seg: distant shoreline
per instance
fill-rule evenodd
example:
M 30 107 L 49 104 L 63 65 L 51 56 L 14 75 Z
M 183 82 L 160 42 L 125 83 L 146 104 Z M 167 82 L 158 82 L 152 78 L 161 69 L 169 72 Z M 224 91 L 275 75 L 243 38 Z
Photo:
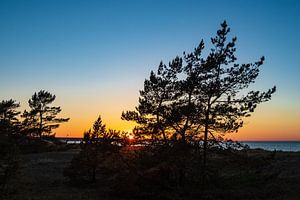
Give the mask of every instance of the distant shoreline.
M 243 142 L 300 142 L 300 140 L 234 140 L 232 141 Z M 83 137 L 54 137 L 57 139 L 74 139 L 78 140 L 79 139 L 83 139 Z
M 251 150 L 252 149 L 260 149 L 268 151 L 275 151 L 294 152 L 300 152 L 300 141 L 290 141 L 286 140 L 280 141 L 272 141 L 248 140 L 244 140 L 242 141 L 236 141 L 238 142 L 249 146 Z M 62 142 L 69 144 L 77 144 L 81 143 L 83 138 L 69 137 L 58 137 L 56 138 Z
M 248 145 L 250 148 L 251 149 L 261 149 L 271 151 L 275 151 L 294 152 L 300 152 L 300 141 L 241 141 L 240 143 Z

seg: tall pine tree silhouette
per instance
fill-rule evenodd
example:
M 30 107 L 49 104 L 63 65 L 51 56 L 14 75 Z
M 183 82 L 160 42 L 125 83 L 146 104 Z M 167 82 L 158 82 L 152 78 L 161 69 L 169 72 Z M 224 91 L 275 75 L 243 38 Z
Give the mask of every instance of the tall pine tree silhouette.
M 149 78 L 144 81 L 144 88 L 140 93 L 139 103 L 135 111 L 127 111 L 122 113 L 122 119 L 135 121 L 149 134 L 154 132 L 166 139 L 178 139 L 185 143 L 186 141 L 190 140 L 194 141 L 199 139 L 203 141 L 203 166 L 206 165 L 207 150 L 210 139 L 216 140 L 217 136 L 222 136 L 226 133 L 236 131 L 243 126 L 243 118 L 248 117 L 256 108 L 258 104 L 270 100 L 272 95 L 276 90 L 276 86 L 264 92 L 258 91 L 246 91 L 252 83 L 254 83 L 259 73 L 259 70 L 264 61 L 264 57 L 261 57 L 257 62 L 244 64 L 236 64 L 237 59 L 235 55 L 236 50 L 235 45 L 237 40 L 235 36 L 229 41 L 226 39 L 230 30 L 225 20 L 222 24 L 215 37 L 211 38 L 212 47 L 210 51 L 206 56 L 203 55 L 204 45 L 203 39 L 200 43 L 191 53 L 183 53 L 183 57 L 177 57 L 167 65 L 161 62 L 156 73 L 152 71 Z

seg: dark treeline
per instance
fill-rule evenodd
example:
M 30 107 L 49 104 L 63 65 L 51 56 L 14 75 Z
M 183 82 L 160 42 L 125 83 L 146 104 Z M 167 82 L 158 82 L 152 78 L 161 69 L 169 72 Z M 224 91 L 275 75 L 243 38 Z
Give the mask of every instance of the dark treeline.
M 264 61 L 264 56 L 254 63 L 238 64 L 235 54 L 236 37 L 228 39 L 230 29 L 224 20 L 215 37 L 211 37 L 211 50 L 204 54 L 205 45 L 203 39 L 191 54 L 183 52 L 183 56 L 177 56 L 167 64 L 160 63 L 156 72 L 151 71 L 150 76 L 144 80 L 144 88 L 140 92 L 139 102 L 135 110 L 122 112 L 121 119 L 129 121 L 134 121 L 137 125 L 130 134 L 125 132 L 107 129 L 100 116 L 96 119 L 91 129 L 83 133 L 83 143 L 79 145 L 79 152 L 65 168 L 64 173 L 72 186 L 85 186 L 98 188 L 100 197 L 134 199 L 256 199 L 268 196 L 268 191 L 259 192 L 254 186 L 260 186 L 271 183 L 276 177 L 276 173 L 271 171 L 264 171 L 274 157 L 272 153 L 259 157 L 249 154 L 246 147 L 236 142 L 223 140 L 223 136 L 227 133 L 235 132 L 242 127 L 244 118 L 250 116 L 260 103 L 269 101 L 276 90 L 275 86 L 265 91 L 256 91 L 247 89 L 254 83 L 259 74 L 259 70 Z M 28 102 L 31 110 L 22 113 L 18 111 L 19 104 L 15 100 L 1 101 L 0 106 L 0 136 L 6 140 L 23 137 L 40 140 L 53 137 L 53 129 L 58 128 L 60 123 L 68 121 L 70 119 L 57 117 L 62 108 L 49 105 L 55 100 L 55 96 L 44 90 L 34 94 Z M 9 147 L 13 146 L 11 142 L 5 142 Z M 2 151 L 9 149 L 3 146 Z M 244 190 L 250 190 L 247 195 Z
M 58 128 L 60 123 L 67 122 L 70 118 L 58 118 L 57 115 L 61 112 L 61 108 L 49 105 L 55 100 L 56 96 L 44 90 L 38 92 L 33 94 L 31 98 L 27 101 L 30 108 L 30 111 L 25 110 L 22 114 L 18 109 L 21 105 L 15 100 L 2 100 L 0 103 L 0 125 L 1 127 L 0 132 L 1 136 L 11 137 L 23 135 L 21 136 L 40 137 L 38 138 L 47 137 L 54 137 L 52 130 Z
M 58 128 L 60 123 L 67 122 L 70 118 L 58 118 L 57 115 L 61 112 L 61 108 L 49 105 L 55 100 L 56 96 L 42 89 L 41 91 L 34 93 L 28 101 L 30 109 L 29 111 L 25 110 L 22 114 L 19 110 L 20 105 L 17 101 L 12 99 L 8 100 L 2 100 L 0 103 L 0 180 L 1 178 L 0 184 L 3 186 L 18 168 L 18 154 L 22 153 L 39 152 L 47 149 L 47 144 L 54 139 L 53 129 Z

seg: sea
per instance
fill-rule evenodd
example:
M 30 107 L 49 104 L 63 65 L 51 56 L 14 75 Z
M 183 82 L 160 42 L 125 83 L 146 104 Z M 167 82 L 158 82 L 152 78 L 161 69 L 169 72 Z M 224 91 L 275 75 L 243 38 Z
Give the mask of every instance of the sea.
M 283 151 L 296 152 L 300 152 L 300 141 L 239 141 L 240 143 L 248 145 L 250 148 L 251 149 L 262 149 L 270 151 Z M 65 138 L 61 138 L 61 141 L 67 144 L 79 144 L 82 142 L 81 139 L 76 139 L 72 138 L 68 139 Z
M 300 150 L 300 141 L 244 141 L 240 142 L 243 144 L 247 144 L 251 149 L 262 149 L 272 151 L 282 151 L 299 152 Z

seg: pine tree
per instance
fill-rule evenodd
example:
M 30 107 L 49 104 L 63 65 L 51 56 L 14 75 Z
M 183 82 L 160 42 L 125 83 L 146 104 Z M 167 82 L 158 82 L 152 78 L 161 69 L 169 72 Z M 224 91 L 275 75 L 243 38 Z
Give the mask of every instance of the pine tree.
M 206 161 L 206 154 L 209 136 L 215 139 L 215 134 L 222 134 L 236 131 L 243 126 L 243 117 L 249 117 L 251 112 L 253 112 L 259 103 L 265 102 L 270 100 L 272 95 L 276 90 L 276 86 L 264 92 L 258 91 L 248 91 L 246 90 L 255 80 L 259 74 L 259 70 L 264 61 L 264 57 L 261 57 L 259 61 L 253 63 L 241 64 L 236 64 L 235 50 L 236 37 L 232 38 L 231 41 L 227 42 L 227 34 L 231 31 L 225 20 L 217 32 L 217 36 L 211 39 L 213 47 L 208 55 L 205 59 L 201 58 L 201 53 L 204 46 L 202 41 L 192 54 L 185 54 L 184 58 L 187 63 L 187 68 L 195 72 L 197 81 L 195 92 L 196 107 L 202 111 L 198 122 L 201 127 L 204 134 L 204 157 L 203 161 L 205 167 Z M 193 75 L 187 73 L 187 79 Z
M 51 103 L 55 100 L 56 96 L 44 90 L 42 90 L 37 93 L 36 92 L 28 102 L 31 109 L 30 111 L 24 111 L 23 116 L 25 119 L 25 125 L 29 126 L 28 129 L 32 131 L 30 132 L 36 133 L 40 138 L 44 135 L 50 136 L 52 134 L 52 130 L 58 128 L 60 123 L 66 122 L 70 119 L 68 118 L 58 118 L 57 115 L 61 112 L 61 108 L 59 107 L 50 106 Z
M 144 85 L 144 90 L 140 91 L 139 104 L 135 111 L 122 112 L 122 119 L 136 121 L 145 132 L 151 133 L 153 129 L 161 135 L 168 132 L 168 138 L 179 139 L 185 143 L 187 141 L 193 141 L 201 139 L 203 142 L 203 165 L 206 166 L 206 157 L 209 139 L 217 140 L 218 136 L 222 136 L 226 133 L 236 131 L 243 126 L 243 119 L 249 116 L 256 109 L 257 105 L 270 100 L 272 95 L 276 90 L 276 86 L 264 92 L 258 91 L 248 91 L 249 86 L 254 83 L 259 73 L 259 70 L 264 61 L 264 57 L 261 57 L 259 61 L 253 63 L 241 64 L 236 63 L 237 59 L 235 55 L 236 50 L 235 45 L 237 39 L 234 37 L 229 41 L 227 41 L 227 36 L 230 30 L 225 20 L 222 24 L 215 37 L 211 38 L 212 48 L 207 56 L 203 56 L 204 44 L 203 39 L 192 53 L 183 53 L 183 58 L 177 56 L 168 66 L 162 63 L 159 65 L 157 73 L 151 72 L 150 78 L 145 80 Z
M 10 99 L 11 100 L 2 100 L 0 103 L 0 131 L 1 135 L 6 135 L 6 136 L 10 135 L 19 134 L 20 127 L 20 123 L 18 117 L 18 115 L 21 113 L 15 109 L 20 108 L 20 104 L 18 103 L 14 100 Z
M 132 120 L 137 122 L 141 126 L 136 128 L 136 129 L 140 134 L 149 135 L 153 138 L 162 138 L 166 143 L 170 136 L 170 129 L 172 129 L 173 124 L 170 124 L 166 117 L 167 112 L 169 103 L 174 99 L 174 95 L 176 97 L 174 84 L 177 80 L 176 74 L 180 72 L 182 65 L 182 59 L 177 58 L 167 67 L 162 61 L 158 67 L 157 74 L 151 71 L 149 79 L 144 80 L 144 89 L 140 91 L 139 104 L 135 111 L 127 111 L 122 113 L 122 120 Z

